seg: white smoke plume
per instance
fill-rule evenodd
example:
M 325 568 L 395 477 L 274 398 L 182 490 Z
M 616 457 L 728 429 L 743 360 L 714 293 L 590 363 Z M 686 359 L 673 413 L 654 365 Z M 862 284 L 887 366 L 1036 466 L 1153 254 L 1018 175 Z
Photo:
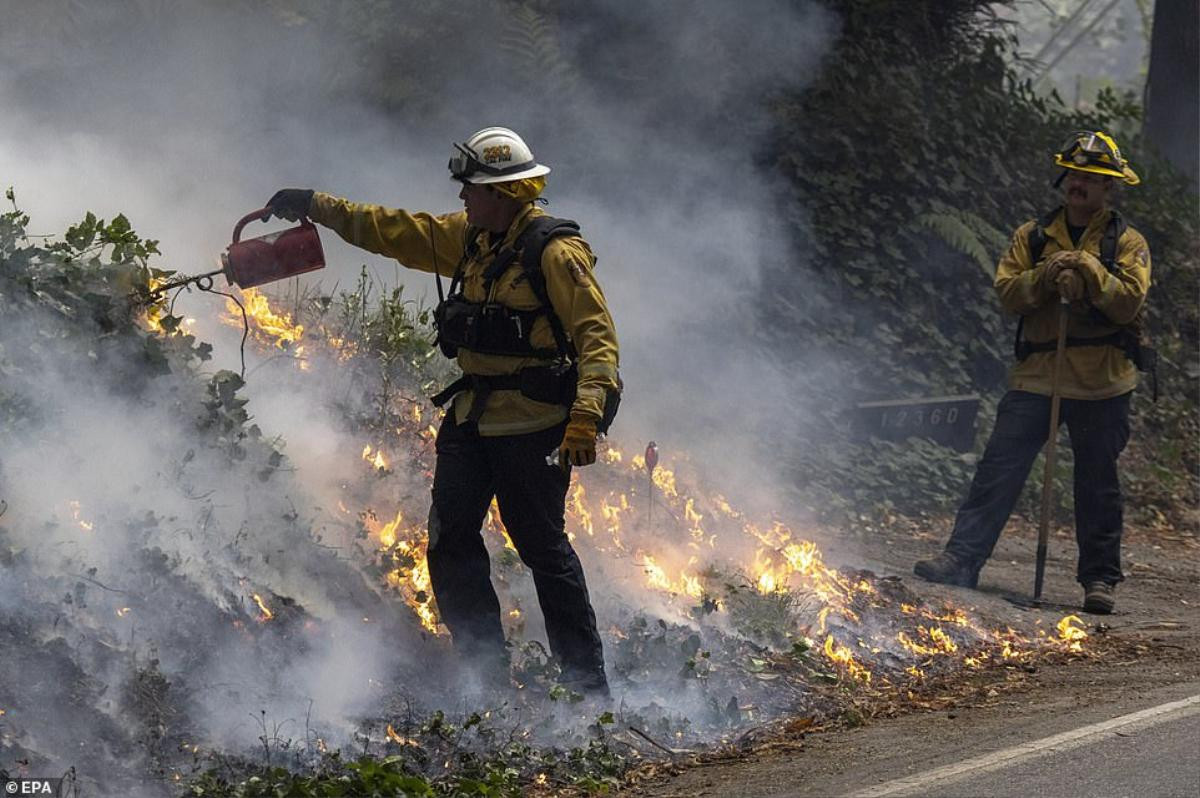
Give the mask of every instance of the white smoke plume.
M 816 2 L 663 5 L 522 3 L 352 4 L 220 2 L 0 2 L 0 183 L 13 186 L 40 234 L 60 230 L 90 208 L 106 218 L 123 211 L 141 233 L 161 240 L 162 266 L 184 272 L 209 271 L 235 220 L 285 185 L 310 187 L 367 202 L 446 213 L 460 206 L 443 166 L 452 143 L 489 124 L 511 125 L 551 167 L 548 212 L 577 219 L 599 257 L 598 274 L 618 326 L 627 392 L 617 432 L 622 441 L 657 439 L 666 452 L 686 451 L 746 506 L 771 505 L 777 488 L 768 445 L 806 412 L 798 381 L 753 343 L 748 319 L 764 265 L 782 260 L 804 269 L 805 258 L 782 233 L 779 193 L 759 165 L 770 126 L 764 104 L 779 90 L 800 88 L 816 71 L 838 23 Z M 0 497 L 9 505 L 3 522 L 35 572 L 52 575 L 36 592 L 50 602 L 84 585 L 65 612 L 70 645 L 97 638 L 158 661 L 162 672 L 186 685 L 196 736 L 235 747 L 255 745 L 257 710 L 349 736 L 356 719 L 382 699 L 382 685 L 404 673 L 430 695 L 454 695 L 454 686 L 427 679 L 449 661 L 444 640 L 425 640 L 412 618 L 400 618 L 349 555 L 354 510 L 318 544 L 301 540 L 304 529 L 347 514 L 336 509 L 341 488 L 360 477 L 346 459 L 367 443 L 330 414 L 330 405 L 369 401 L 348 395 L 335 365 L 321 364 L 305 378 L 251 353 L 244 396 L 265 440 L 280 438 L 287 460 L 262 483 L 248 464 L 231 469 L 196 439 L 193 422 L 204 397 L 178 395 L 182 382 L 130 399 L 74 362 L 46 361 L 23 381 L 44 398 L 44 424 L 5 439 Z M 432 279 L 346 246 L 324 231 L 330 267 L 307 282 L 350 286 L 364 263 L 379 281 L 430 301 Z M 238 369 L 238 331 L 216 322 L 221 307 L 212 296 L 189 294 L 179 304 L 199 336 L 216 344 L 214 367 Z M 596 556 L 583 554 L 604 629 L 628 609 L 624 587 Z M 0 340 L 9 351 L 36 345 L 38 330 L 0 319 Z M 14 618 L 41 612 L 14 604 L 29 588 L 0 584 L 0 607 Z M 129 662 L 96 656 L 94 678 L 117 685 Z M 428 483 L 417 474 L 388 484 L 419 505 Z M 538 636 L 536 604 L 527 584 L 512 588 L 528 615 L 527 635 Z M 61 767 L 73 763 L 73 749 L 26 739 Z M 255 593 L 277 614 L 270 634 L 245 634 L 262 616 Z M 45 712 L 52 725 L 67 708 L 57 705 Z M 430 38 L 406 35 L 405 18 Z

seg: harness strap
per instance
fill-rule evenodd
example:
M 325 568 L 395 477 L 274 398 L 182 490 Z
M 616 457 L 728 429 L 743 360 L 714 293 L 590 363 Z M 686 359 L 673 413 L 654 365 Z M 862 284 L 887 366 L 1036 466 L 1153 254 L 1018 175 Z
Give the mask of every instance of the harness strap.
M 1030 252 L 1030 261 L 1031 267 L 1035 266 L 1041 258 L 1048 240 L 1045 229 L 1052 224 L 1062 210 L 1061 206 L 1045 213 L 1037 219 L 1035 226 L 1029 233 L 1027 241 Z M 1014 341 L 1014 357 L 1019 360 L 1023 360 L 1021 345 L 1025 316 L 1021 315 L 1018 320 Z
M 521 387 L 521 379 L 519 374 L 488 376 L 464 374 L 431 398 L 432 403 L 439 408 L 443 406 L 460 392 L 469 389 L 473 391 L 472 403 L 467 416 L 468 421 L 477 422 L 485 409 L 488 397 L 494 390 L 515 390 Z
M 560 236 L 575 235 L 579 234 L 579 225 L 573 221 L 544 216 L 532 220 L 528 228 L 522 233 L 521 240 L 522 249 L 521 256 L 522 269 L 535 295 L 547 312 L 547 318 L 557 346 L 559 358 L 564 365 L 574 359 L 575 353 L 568 339 L 561 321 L 553 309 L 546 289 L 545 278 L 541 265 L 541 258 L 545 248 L 552 239 Z
M 436 406 L 441 407 L 462 391 L 469 389 L 473 391 L 472 403 L 467 416 L 467 421 L 478 421 L 484 411 L 487 400 L 491 393 L 498 390 L 518 390 L 528 398 L 549 404 L 558 404 L 569 406 L 574 400 L 574 393 L 578 375 L 574 368 L 559 372 L 551 367 L 528 367 L 514 374 L 488 376 L 464 374 L 430 399 Z
M 1116 255 L 1118 241 L 1127 228 L 1127 224 L 1117 210 L 1112 210 L 1110 218 L 1100 245 L 1100 260 L 1107 271 L 1111 274 L 1117 274 L 1119 270 L 1116 264 Z
M 430 399 L 436 406 L 442 407 L 461 391 L 469 389 L 474 392 L 467 420 L 477 422 L 483 413 L 488 398 L 494 390 L 520 390 L 523 395 L 536 401 L 569 406 L 573 403 L 578 373 L 573 364 L 575 353 L 562 323 L 550 302 L 541 265 L 541 258 L 547 244 L 555 237 L 579 234 L 579 227 L 574 221 L 543 216 L 531 220 L 512 246 L 497 251 L 493 261 L 483 273 L 485 295 L 490 295 L 492 285 L 519 257 L 523 274 L 542 307 L 532 311 L 515 311 L 522 318 L 529 319 L 530 329 L 535 316 L 544 315 L 549 322 L 556 344 L 556 350 L 534 349 L 532 356 L 540 358 L 556 358 L 554 366 L 526 368 L 515 374 L 490 376 L 464 374 Z M 468 242 L 451 282 L 449 296 L 454 297 L 463 276 L 465 263 L 478 253 L 477 231 L 468 229 Z M 445 302 L 438 281 L 440 305 Z
M 1067 347 L 1092 346 L 1112 346 L 1120 348 L 1124 348 L 1129 336 L 1122 332 L 1118 332 L 1103 336 L 1082 338 L 1068 336 L 1065 343 Z M 1032 353 L 1050 352 L 1056 350 L 1056 341 L 1035 342 L 1027 341 L 1020 341 L 1018 359 L 1023 360 Z
M 453 396 L 460 392 L 469 388 L 471 384 L 470 378 L 464 374 L 452 382 L 441 391 L 431 397 L 431 401 L 435 406 L 440 408 L 446 404 Z
M 1065 343 L 1066 347 L 1093 346 L 1112 346 L 1122 350 L 1138 371 L 1150 374 L 1152 386 L 1152 401 L 1157 402 L 1159 395 L 1159 384 L 1157 368 L 1158 353 L 1151 347 L 1143 346 L 1134 334 L 1128 330 L 1121 330 L 1105 336 L 1082 338 L 1068 336 Z M 1016 344 L 1016 356 L 1021 362 L 1033 353 L 1056 351 L 1056 341 L 1033 342 L 1018 340 Z
M 541 258 L 548 243 L 555 237 L 579 234 L 579 226 L 574 221 L 547 216 L 533 218 L 510 247 L 499 250 L 483 274 L 485 296 L 490 295 L 493 283 L 519 258 L 523 273 L 541 306 L 537 310 L 526 312 L 533 316 L 544 315 L 547 319 L 556 343 L 556 351 L 537 350 L 531 355 L 540 358 L 557 356 L 561 368 L 567 368 L 576 355 L 561 320 L 555 312 L 546 290 L 545 277 L 541 267 Z M 449 293 L 453 295 L 462 276 L 464 264 L 478 251 L 476 239 L 472 239 L 457 270 Z

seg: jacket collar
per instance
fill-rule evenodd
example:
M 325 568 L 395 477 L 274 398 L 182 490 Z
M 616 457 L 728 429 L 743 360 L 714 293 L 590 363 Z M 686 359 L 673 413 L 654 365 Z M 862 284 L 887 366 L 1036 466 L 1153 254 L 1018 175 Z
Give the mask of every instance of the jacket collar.
M 1052 222 L 1045 229 L 1047 236 L 1054 239 L 1062 249 L 1076 249 L 1068 230 L 1065 207 L 1061 207 Z M 1104 207 L 1099 210 L 1092 216 L 1079 240 L 1080 248 L 1087 242 L 1100 237 L 1112 214 L 1112 208 Z
M 488 231 L 478 228 L 475 237 L 480 255 L 490 250 L 499 251 L 513 246 L 516 240 L 528 225 L 531 220 L 545 214 L 534 202 L 529 202 L 526 207 L 522 208 L 514 218 L 508 229 L 505 233 L 500 246 L 496 246 L 493 234 Z

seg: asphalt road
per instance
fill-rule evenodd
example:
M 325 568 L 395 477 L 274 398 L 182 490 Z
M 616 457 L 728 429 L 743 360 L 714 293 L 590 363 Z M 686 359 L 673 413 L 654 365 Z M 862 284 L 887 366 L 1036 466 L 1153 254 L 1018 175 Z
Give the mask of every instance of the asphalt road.
M 927 796 L 931 798 L 1025 798 L 1029 796 L 1052 796 L 1056 798 L 1174 798 L 1200 797 L 1200 696 L 1195 696 L 1075 728 L 1053 736 L 1027 741 L 996 750 L 987 750 L 987 740 L 980 741 L 984 752 L 907 777 L 842 793 L 855 798 L 882 798 L 886 796 Z
M 940 788 L 932 787 L 924 794 L 932 798 L 963 798 L 967 796 L 987 796 L 997 798 L 1024 798 L 1028 796 L 1060 796 L 1064 798 L 1146 798 L 1150 796 L 1192 798 L 1200 795 L 1200 714 L 1193 714 L 1123 736 L 1116 733 L 1080 748 L 1047 755 L 958 781 Z

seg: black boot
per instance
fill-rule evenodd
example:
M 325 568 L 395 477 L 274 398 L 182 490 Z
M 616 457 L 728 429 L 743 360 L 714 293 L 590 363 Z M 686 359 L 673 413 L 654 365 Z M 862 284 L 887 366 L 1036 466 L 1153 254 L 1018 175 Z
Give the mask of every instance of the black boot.
M 583 670 L 569 669 L 564 672 L 559 680 L 561 685 L 588 698 L 610 699 L 611 695 L 605 673 L 602 667 L 595 670 Z
M 963 562 L 949 554 L 944 552 L 932 559 L 920 560 L 915 563 L 914 572 L 917 576 L 932 582 L 976 589 L 978 580 L 979 568 Z

